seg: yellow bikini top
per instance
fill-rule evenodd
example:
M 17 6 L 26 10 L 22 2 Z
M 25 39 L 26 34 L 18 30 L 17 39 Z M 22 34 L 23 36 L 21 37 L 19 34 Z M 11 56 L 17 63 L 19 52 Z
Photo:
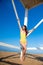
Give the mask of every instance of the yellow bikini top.
M 25 41 L 26 39 L 26 33 L 25 32 L 21 30 L 20 33 L 20 39 Z

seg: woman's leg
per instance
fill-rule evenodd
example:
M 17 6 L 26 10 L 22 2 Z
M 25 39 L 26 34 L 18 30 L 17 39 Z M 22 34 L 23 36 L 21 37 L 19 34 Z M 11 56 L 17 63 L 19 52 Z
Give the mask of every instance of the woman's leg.
M 25 60 L 26 48 L 26 44 L 21 44 L 22 48 L 21 55 L 21 61 Z
M 23 60 L 25 60 L 26 49 L 26 45 L 24 45 L 23 52 Z

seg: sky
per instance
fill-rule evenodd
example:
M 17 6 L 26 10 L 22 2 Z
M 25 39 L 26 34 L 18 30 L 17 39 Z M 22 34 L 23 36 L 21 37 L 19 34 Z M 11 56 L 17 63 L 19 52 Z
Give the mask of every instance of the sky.
M 20 31 L 17 21 L 13 8 L 11 0 L 0 0 L 0 42 L 5 42 L 3 43 L 11 44 L 16 46 L 20 46 L 19 39 L 20 41 Z M 43 20 L 43 4 L 41 4 L 37 6 L 33 8 L 32 7 L 29 11 L 28 9 L 28 27 L 27 25 L 28 30 L 32 29 L 42 18 Z M 31 34 L 27 39 L 27 47 L 38 47 L 43 46 L 43 23 L 32 33 Z M 18 14 L 18 15 L 20 19 L 21 26 L 23 26 L 25 13 L 25 9 L 20 1 L 21 0 L 14 0 L 15 2 L 16 7 Z

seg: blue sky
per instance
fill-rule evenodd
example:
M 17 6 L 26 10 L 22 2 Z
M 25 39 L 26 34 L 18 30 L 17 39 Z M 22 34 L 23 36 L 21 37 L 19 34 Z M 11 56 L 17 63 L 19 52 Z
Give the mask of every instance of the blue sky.
M 2 42 L 14 45 L 20 46 L 19 41 L 20 36 L 20 32 L 16 18 L 13 8 L 11 1 L 12 0 L 0 0 L 0 42 Z M 38 5 L 37 7 L 33 8 L 28 11 L 28 30 L 33 28 L 42 18 L 43 20 L 43 4 Z M 29 37 L 27 39 L 28 44 L 26 45 L 29 47 L 34 47 L 35 46 L 36 47 L 43 46 L 43 22 Z M 15 3 L 16 7 L 20 20 L 21 26 L 23 26 L 24 21 L 24 17 L 25 9 L 19 0 L 15 0 Z

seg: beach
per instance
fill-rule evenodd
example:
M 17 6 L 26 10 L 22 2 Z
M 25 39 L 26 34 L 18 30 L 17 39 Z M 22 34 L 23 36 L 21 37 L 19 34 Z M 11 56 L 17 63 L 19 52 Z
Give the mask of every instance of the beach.
M 21 65 L 20 57 L 20 53 L 14 52 L 10 52 L 0 51 L 0 65 Z M 43 65 L 43 54 L 26 54 L 26 57 L 22 65 Z

